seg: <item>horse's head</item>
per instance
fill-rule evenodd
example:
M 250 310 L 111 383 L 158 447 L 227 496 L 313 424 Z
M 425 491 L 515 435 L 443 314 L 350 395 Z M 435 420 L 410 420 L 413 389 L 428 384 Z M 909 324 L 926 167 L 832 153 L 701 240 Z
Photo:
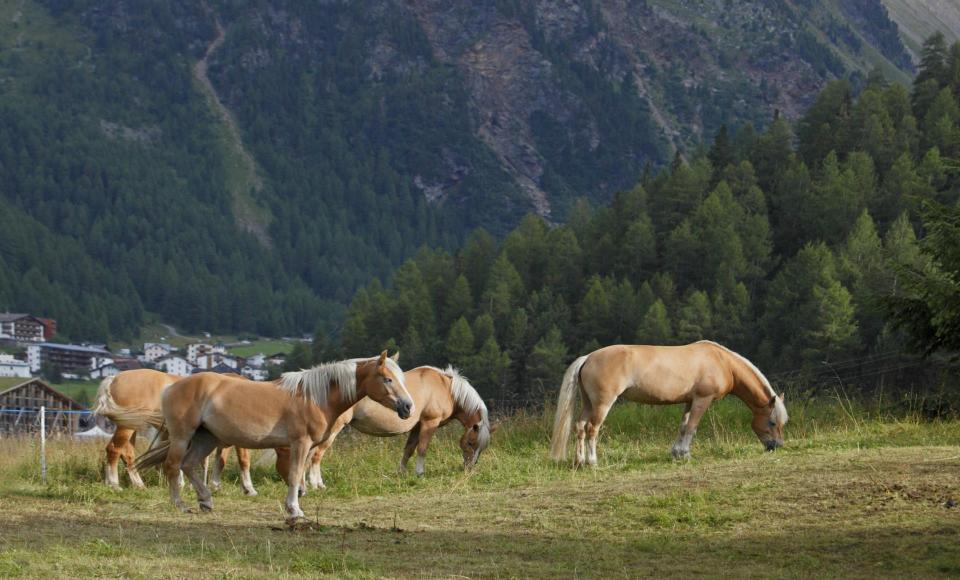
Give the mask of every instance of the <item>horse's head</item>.
M 405 385 L 403 372 L 397 363 L 398 353 L 389 358 L 385 349 L 379 356 L 357 366 L 357 381 L 358 387 L 362 393 L 386 407 L 395 410 L 401 419 L 407 419 L 414 410 L 414 403 Z
M 491 427 L 485 409 L 478 409 L 464 421 L 465 430 L 460 440 L 460 447 L 463 455 L 464 469 L 471 469 L 477 462 L 481 454 L 489 445 L 492 433 L 496 431 L 497 426 Z
M 752 423 L 752 428 L 768 451 L 773 451 L 782 446 L 784 441 L 783 434 L 785 425 L 789 418 L 784 403 L 784 393 L 779 395 L 775 394 L 768 404 L 754 410 L 754 417 Z

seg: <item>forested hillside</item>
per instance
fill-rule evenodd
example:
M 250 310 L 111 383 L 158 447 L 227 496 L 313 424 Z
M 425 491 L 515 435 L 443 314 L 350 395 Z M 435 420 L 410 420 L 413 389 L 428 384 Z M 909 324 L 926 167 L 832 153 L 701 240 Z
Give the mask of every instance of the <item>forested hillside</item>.
M 868 71 L 877 67 L 889 78 L 906 79 L 914 66 L 879 0 L 726 3 L 699 1 L 454 2 L 370 0 L 332 3 L 213 1 L 201 4 L 134 0 L 25 0 L 0 6 L 0 220 L 0 310 L 28 311 L 60 319 L 65 336 L 99 340 L 131 336 L 149 312 L 188 330 L 243 330 L 272 335 L 333 327 L 356 288 L 388 273 L 421 246 L 456 248 L 477 225 L 501 237 L 531 211 L 559 224 L 582 197 L 601 204 L 675 157 L 696 167 L 696 148 L 724 125 L 765 127 L 777 109 L 790 120 L 803 112 L 827 80 L 850 76 L 852 90 L 862 89 Z M 660 233 L 669 233 L 670 220 L 656 223 Z
M 760 133 L 748 125 L 733 134 L 721 128 L 708 151 L 648 177 L 601 208 L 578 203 L 564 226 L 550 227 L 541 217 L 529 216 L 501 242 L 479 229 L 460 251 L 424 250 L 397 270 L 386 289 L 376 281 L 355 296 L 343 330 L 343 350 L 349 353 L 372 352 L 384 346 L 401 347 L 405 366 L 450 362 L 460 366 L 490 396 L 522 396 L 539 384 L 554 385 L 572 356 L 615 342 L 674 344 L 709 338 L 756 355 L 754 359 L 772 372 L 898 350 L 904 340 L 889 324 L 881 300 L 897 293 L 897 268 L 930 272 L 929 257 L 919 252 L 917 208 L 924 199 L 953 207 L 960 196 L 960 43 L 948 50 L 941 35 L 925 44 L 921 68 L 911 91 L 873 75 L 859 95 L 846 80 L 831 82 L 795 127 L 781 117 Z

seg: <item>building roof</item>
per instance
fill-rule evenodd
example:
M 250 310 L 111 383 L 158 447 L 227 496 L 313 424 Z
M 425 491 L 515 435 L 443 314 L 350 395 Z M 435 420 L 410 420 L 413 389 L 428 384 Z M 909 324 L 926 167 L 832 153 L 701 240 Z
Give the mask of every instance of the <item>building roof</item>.
M 26 379 L 22 382 L 0 392 L 0 399 L 6 395 L 35 383 L 61 401 L 73 410 L 87 410 L 87 408 L 70 397 L 56 390 L 44 381 L 38 378 Z
M 24 313 L 0 313 L 0 322 L 8 322 L 15 321 L 20 319 L 29 317 L 32 318 L 36 318 Z
M 97 354 L 112 354 L 103 348 L 91 346 L 43 342 L 36 345 L 40 347 L 84 353 Z

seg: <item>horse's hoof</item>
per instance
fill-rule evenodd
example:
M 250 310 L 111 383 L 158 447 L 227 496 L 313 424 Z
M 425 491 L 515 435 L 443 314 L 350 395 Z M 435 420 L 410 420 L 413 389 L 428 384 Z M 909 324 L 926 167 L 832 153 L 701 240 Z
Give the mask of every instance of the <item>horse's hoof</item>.
M 251 497 L 254 497 L 258 495 L 258 492 L 254 489 L 244 489 L 243 491 L 244 495 Z
M 679 461 L 684 460 L 690 460 L 690 452 L 686 450 L 681 450 L 675 449 L 671 451 L 674 459 Z
M 213 507 L 212 504 L 205 504 L 201 503 L 200 505 L 199 503 L 200 509 L 200 511 L 204 513 L 209 513 L 213 511 Z
M 186 506 L 184 506 L 180 508 L 181 512 L 185 514 L 195 514 L 196 510 L 194 508 Z

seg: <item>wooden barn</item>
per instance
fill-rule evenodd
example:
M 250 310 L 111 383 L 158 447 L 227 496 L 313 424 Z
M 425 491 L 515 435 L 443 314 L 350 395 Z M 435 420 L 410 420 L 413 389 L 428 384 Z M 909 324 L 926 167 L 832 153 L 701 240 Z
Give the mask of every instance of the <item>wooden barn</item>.
M 40 424 L 39 413 L 41 406 L 46 408 L 46 427 L 48 433 L 74 433 L 85 427 L 90 421 L 85 407 L 76 401 L 54 389 L 40 378 L 27 379 L 0 392 L 0 435 L 20 434 L 38 432 Z

